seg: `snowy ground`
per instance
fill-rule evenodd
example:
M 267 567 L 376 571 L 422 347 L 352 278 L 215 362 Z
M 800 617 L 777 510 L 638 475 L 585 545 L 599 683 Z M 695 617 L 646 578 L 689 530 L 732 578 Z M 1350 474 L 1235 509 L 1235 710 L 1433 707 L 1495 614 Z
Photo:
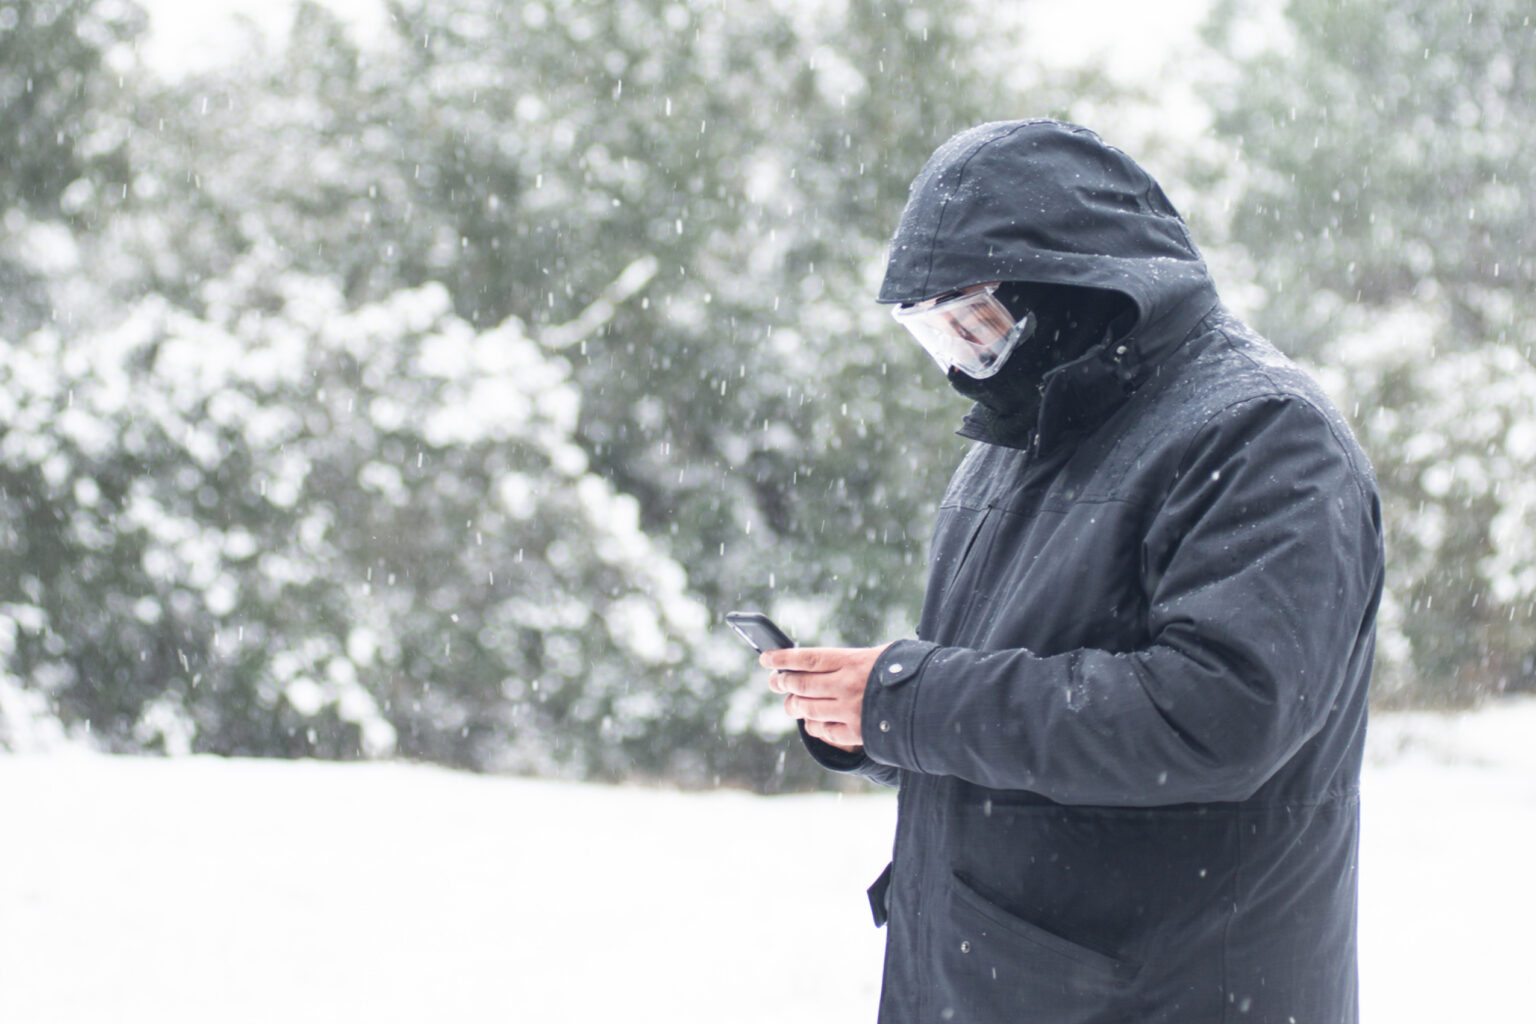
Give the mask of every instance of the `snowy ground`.
M 0 1020 L 7 1024 L 63 1022 L 335 1022 L 667 1020 L 674 1023 L 872 1020 L 882 935 L 870 926 L 862 890 L 884 864 L 894 807 L 888 796 L 759 798 L 737 793 L 688 794 L 475 777 L 426 767 L 55 755 L 0 758 Z M 1367 1024 L 1493 1024 L 1536 1020 L 1528 976 L 1536 902 L 1536 700 L 1524 700 L 1466 717 L 1395 716 L 1375 722 L 1367 777 L 1362 883 L 1363 1003 Z

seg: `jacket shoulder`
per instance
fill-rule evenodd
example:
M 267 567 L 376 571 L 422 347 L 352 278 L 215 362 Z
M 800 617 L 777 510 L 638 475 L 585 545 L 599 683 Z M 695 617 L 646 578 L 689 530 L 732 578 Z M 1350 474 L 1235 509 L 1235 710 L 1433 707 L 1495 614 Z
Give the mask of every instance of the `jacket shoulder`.
M 1311 375 L 1236 317 L 1224 311 L 1213 315 L 1180 355 L 1163 366 L 1087 446 L 1101 498 L 1134 498 L 1147 487 L 1161 491 L 1203 439 L 1223 435 L 1238 438 L 1256 426 L 1256 419 L 1283 415 L 1289 428 L 1306 434 L 1309 443 L 1329 449 L 1345 462 L 1365 493 L 1376 490 L 1370 465 L 1344 417 Z
M 1305 407 L 1312 411 L 1356 470 L 1363 478 L 1372 478 L 1369 463 L 1343 414 L 1312 375 L 1234 315 L 1223 310 L 1214 320 L 1212 341 L 1191 364 L 1195 385 L 1207 391 L 1214 398 L 1212 416 L 1220 415 L 1220 411 L 1260 400 Z

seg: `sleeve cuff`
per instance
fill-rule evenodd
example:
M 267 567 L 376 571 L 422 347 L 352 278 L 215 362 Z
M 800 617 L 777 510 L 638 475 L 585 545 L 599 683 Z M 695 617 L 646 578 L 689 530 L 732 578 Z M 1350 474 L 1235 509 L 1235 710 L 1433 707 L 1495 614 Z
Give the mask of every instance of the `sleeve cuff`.
M 887 647 L 871 670 L 864 698 L 861 723 L 865 754 L 875 762 L 915 771 L 923 771 L 916 758 L 914 727 L 915 712 L 923 667 L 940 646 L 930 642 L 914 640 L 900 640 Z

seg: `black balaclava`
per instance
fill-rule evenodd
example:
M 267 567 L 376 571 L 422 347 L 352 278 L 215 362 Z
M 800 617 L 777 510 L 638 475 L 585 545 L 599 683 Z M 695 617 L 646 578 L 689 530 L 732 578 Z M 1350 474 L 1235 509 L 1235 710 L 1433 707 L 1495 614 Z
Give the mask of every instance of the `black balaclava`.
M 1010 447 L 1027 447 L 1035 428 L 1044 378 L 1051 369 L 1076 359 L 1104 340 L 1116 319 L 1135 310 L 1128 296 L 1104 289 L 1023 282 L 1002 282 L 995 295 L 1017 319 L 1032 311 L 1037 321 L 1033 335 L 1020 343 L 993 377 L 979 380 L 952 369 L 947 375 L 953 389 L 979 403 L 975 411 L 990 441 Z

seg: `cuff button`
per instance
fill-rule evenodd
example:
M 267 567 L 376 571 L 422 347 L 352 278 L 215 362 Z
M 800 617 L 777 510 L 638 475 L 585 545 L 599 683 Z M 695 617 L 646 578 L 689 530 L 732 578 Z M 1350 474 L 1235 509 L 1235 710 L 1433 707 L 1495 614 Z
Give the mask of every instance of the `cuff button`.
M 889 721 L 882 720 L 879 724 L 880 731 L 888 733 L 890 730 L 890 725 Z
M 899 675 L 903 670 L 904 666 L 900 662 L 894 663 L 888 666 L 888 673 L 892 675 Z

